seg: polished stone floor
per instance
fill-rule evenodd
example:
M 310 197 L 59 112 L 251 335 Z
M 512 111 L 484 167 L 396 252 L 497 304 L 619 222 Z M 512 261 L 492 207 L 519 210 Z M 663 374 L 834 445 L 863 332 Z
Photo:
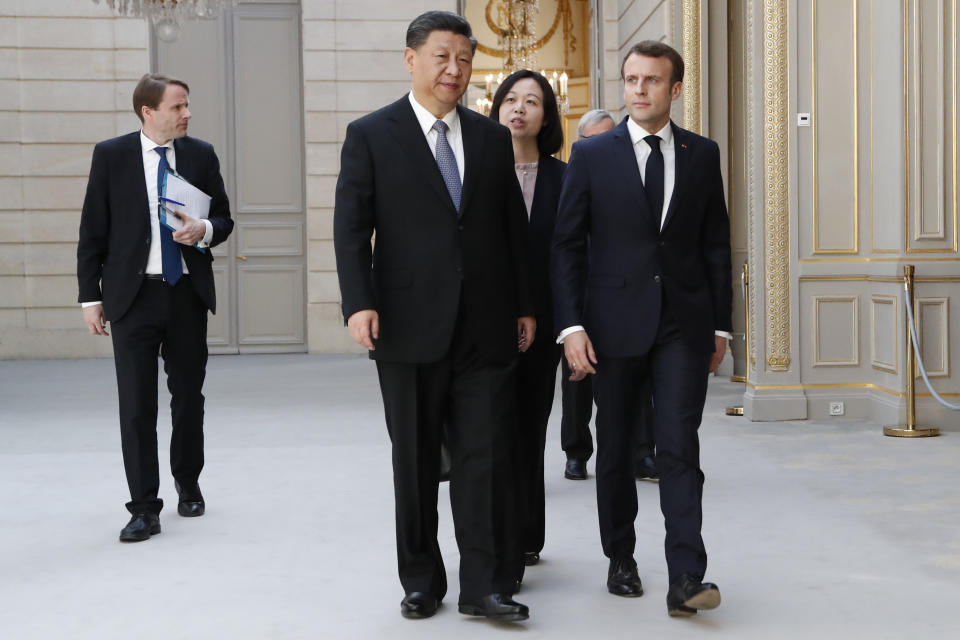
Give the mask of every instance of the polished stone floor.
M 711 557 L 707 578 L 721 585 L 722 607 L 686 620 L 667 618 L 664 600 L 666 579 L 656 484 L 639 482 L 638 561 L 646 592 L 640 599 L 620 599 L 605 593 L 606 561 L 599 548 L 594 483 L 563 480 L 558 414 L 551 419 L 547 448 L 547 541 L 542 564 L 528 570 L 520 600 L 532 607 L 528 623 L 496 625 L 456 613 L 457 561 L 445 484 L 441 491 L 441 544 L 448 562 L 451 589 L 437 617 L 420 622 L 401 619 L 398 606 L 402 595 L 396 576 L 390 460 L 374 366 L 362 356 L 221 356 L 210 359 L 207 387 L 207 466 L 201 481 L 208 505 L 206 517 L 178 518 L 169 470 L 162 470 L 163 533 L 142 544 L 120 545 L 116 536 L 127 518 L 111 360 L 0 362 L 0 638 L 33 638 L 254 638 L 567 638 L 955 638 L 960 621 L 960 432 L 950 429 L 940 438 L 911 441 L 882 437 L 879 425 L 841 419 L 828 422 L 751 423 L 722 415 L 743 387 L 719 379 L 712 384 L 701 435 L 703 468 L 706 474 L 704 536 Z M 161 451 L 169 440 L 169 425 L 160 427 Z

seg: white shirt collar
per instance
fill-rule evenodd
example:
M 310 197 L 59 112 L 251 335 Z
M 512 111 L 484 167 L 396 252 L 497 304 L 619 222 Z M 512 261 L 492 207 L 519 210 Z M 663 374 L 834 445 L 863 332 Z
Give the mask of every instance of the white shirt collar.
M 412 107 L 425 136 L 431 131 L 437 119 L 433 114 L 418 102 L 411 91 L 408 95 Z M 451 133 L 457 131 L 459 127 L 459 118 L 456 107 L 448 112 L 441 118 L 448 126 Z
M 140 134 L 140 138 L 143 151 L 145 153 L 152 151 L 159 146 L 161 146 L 172 149 L 173 147 L 173 140 L 169 141 L 164 145 L 159 145 L 149 138 L 145 134 L 141 128 Z
M 651 134 L 638 124 L 631 118 L 627 117 L 627 126 L 633 146 L 647 136 Z M 673 135 L 671 123 L 669 120 L 666 125 L 654 134 L 661 138 L 661 148 L 673 148 Z

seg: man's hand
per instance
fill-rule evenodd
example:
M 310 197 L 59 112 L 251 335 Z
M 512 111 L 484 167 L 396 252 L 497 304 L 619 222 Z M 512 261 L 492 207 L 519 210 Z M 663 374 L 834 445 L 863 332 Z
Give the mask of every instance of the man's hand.
M 582 380 L 588 374 L 596 374 L 594 366 L 598 361 L 592 343 L 585 331 L 577 331 L 566 336 L 564 340 L 564 355 L 572 372 L 569 380 L 574 381 Z
M 719 366 L 725 355 L 727 346 L 727 339 L 722 336 L 715 336 L 715 351 L 712 356 L 710 361 L 709 372 L 714 373 Z
M 518 332 L 518 347 L 520 352 L 526 352 L 530 347 L 534 341 L 536 330 L 536 319 L 532 316 L 519 317 L 517 322 Z
M 109 335 L 106 329 L 106 322 L 102 304 L 98 304 L 85 307 L 82 310 L 84 320 L 88 327 L 91 334 L 96 335 Z
M 373 339 L 379 339 L 379 319 L 377 310 L 368 309 L 358 311 L 351 315 L 348 320 L 348 327 L 351 337 L 359 344 L 370 350 L 375 350 Z
M 174 211 L 173 214 L 184 224 L 180 230 L 173 232 L 173 239 L 177 242 L 189 246 L 193 246 L 203 239 L 206 232 L 206 225 L 200 220 L 191 217 L 179 211 Z

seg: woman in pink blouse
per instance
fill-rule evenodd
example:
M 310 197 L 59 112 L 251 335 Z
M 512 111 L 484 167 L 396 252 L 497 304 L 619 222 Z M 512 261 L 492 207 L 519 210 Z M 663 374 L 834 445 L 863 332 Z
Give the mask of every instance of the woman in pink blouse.
M 507 77 L 499 87 L 493 99 L 490 116 L 511 130 L 516 172 L 522 190 L 529 219 L 529 243 L 531 254 L 531 281 L 535 299 L 538 338 L 526 352 L 520 353 L 518 367 L 519 428 L 516 458 L 521 530 L 520 537 L 526 566 L 537 564 L 544 545 L 544 450 L 547 425 L 553 402 L 557 368 L 562 351 L 555 341 L 549 274 L 550 249 L 565 163 L 553 157 L 563 146 L 562 128 L 555 96 L 546 78 L 534 71 L 520 70 Z

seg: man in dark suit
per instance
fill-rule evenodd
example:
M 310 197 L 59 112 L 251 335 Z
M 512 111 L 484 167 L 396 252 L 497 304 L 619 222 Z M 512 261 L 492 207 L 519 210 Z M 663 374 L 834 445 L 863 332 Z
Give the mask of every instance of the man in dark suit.
M 709 374 L 720 364 L 731 329 L 731 268 L 728 221 L 716 143 L 674 125 L 669 118 L 670 103 L 681 95 L 684 62 L 674 49 L 660 42 L 646 41 L 632 47 L 621 66 L 628 117 L 612 131 L 574 145 L 560 203 L 553 248 L 552 277 L 556 307 L 555 320 L 574 377 L 594 374 L 597 420 L 597 494 L 601 539 L 605 555 L 609 558 L 608 591 L 619 596 L 640 596 L 642 587 L 634 558 L 637 497 L 629 443 L 636 420 L 638 390 L 648 379 L 652 387 L 660 498 L 666 531 L 665 548 L 670 585 L 666 600 L 670 616 L 685 616 L 720 605 L 717 585 L 703 582 L 707 558 L 701 534 L 703 475 L 699 466 L 699 430 Z
M 352 337 L 368 349 L 376 363 L 393 452 L 399 578 L 405 591 L 400 613 L 409 619 L 433 616 L 447 590 L 445 570 L 437 541 L 437 502 L 441 431 L 445 422 L 452 463 L 450 492 L 455 529 L 461 556 L 459 612 L 499 620 L 527 619 L 528 607 L 511 600 L 522 569 L 513 493 L 510 447 L 516 419 L 515 367 L 518 349 L 525 350 L 534 340 L 535 323 L 528 278 L 524 203 L 515 174 L 509 130 L 457 104 L 468 86 L 476 41 L 466 20 L 450 12 L 430 11 L 416 18 L 408 27 L 404 62 L 412 77 L 412 91 L 396 102 L 349 124 L 343 145 L 334 216 L 334 238 L 344 315 Z
M 134 109 L 143 124 L 142 130 L 99 143 L 94 150 L 79 231 L 77 275 L 84 319 L 92 335 L 107 335 L 106 320 L 111 326 L 118 387 L 122 450 L 131 499 L 126 506 L 133 516 L 120 533 L 121 542 L 143 541 L 160 532 L 159 469 L 157 447 L 157 355 L 162 356 L 171 395 L 172 434 L 169 458 L 178 496 L 178 513 L 188 518 L 203 515 L 206 506 L 197 481 L 204 463 L 203 446 L 204 397 L 202 393 L 207 357 L 206 336 L 208 311 L 215 312 L 216 304 L 210 248 L 224 241 L 234 228 L 216 154 L 210 144 L 186 136 L 189 119 L 189 88 L 183 81 L 157 74 L 145 74 L 133 92 Z M 159 190 L 169 167 L 212 198 L 208 220 L 198 220 L 177 211 L 182 227 L 174 232 L 159 223 Z
M 591 380 L 583 377 L 575 380 L 564 358 L 562 369 L 561 385 L 562 395 L 561 444 L 567 457 L 564 474 L 565 478 L 572 480 L 585 480 L 588 476 L 586 465 L 594 450 L 589 425 L 592 416 L 593 392 Z M 634 473 L 637 478 L 655 481 L 660 477 L 655 462 L 655 442 L 652 423 L 652 400 L 648 383 L 638 393 L 637 425 L 635 434 Z M 611 113 L 601 109 L 595 109 L 583 114 L 577 128 L 578 140 L 583 140 L 609 131 L 617 125 Z

